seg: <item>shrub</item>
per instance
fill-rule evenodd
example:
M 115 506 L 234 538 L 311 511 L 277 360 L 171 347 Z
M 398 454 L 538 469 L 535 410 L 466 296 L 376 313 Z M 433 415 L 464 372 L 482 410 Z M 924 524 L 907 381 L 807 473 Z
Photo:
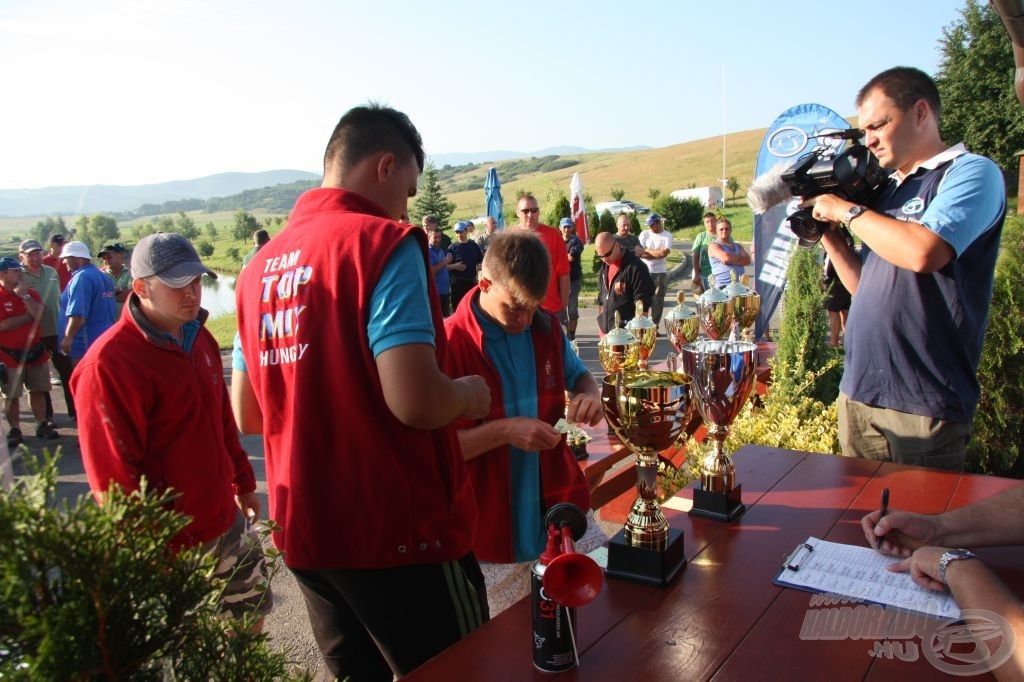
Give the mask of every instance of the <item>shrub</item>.
M 663 217 L 666 228 L 673 231 L 683 228 L 700 224 L 706 207 L 698 200 L 694 198 L 679 200 L 669 195 L 660 195 L 653 203 L 652 210 Z
M 210 242 L 205 240 L 198 243 L 197 250 L 200 256 L 204 258 L 207 258 L 213 255 L 215 250 L 214 245 Z

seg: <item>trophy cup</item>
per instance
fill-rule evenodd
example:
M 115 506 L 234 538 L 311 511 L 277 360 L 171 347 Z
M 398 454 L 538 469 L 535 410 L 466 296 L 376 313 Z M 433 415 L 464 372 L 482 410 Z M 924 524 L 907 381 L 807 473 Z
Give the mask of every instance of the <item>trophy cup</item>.
M 736 481 L 735 468 L 731 458 L 725 451 L 724 444 L 731 424 L 745 403 L 754 384 L 756 365 L 756 345 L 752 343 L 705 339 L 687 344 L 683 347 L 683 368 L 692 378 L 692 394 L 714 440 L 714 449 L 702 462 L 699 488 L 694 488 L 694 505 L 690 513 L 725 521 L 733 521 L 746 509 L 741 501 L 741 487 Z
M 622 357 L 639 357 L 638 351 L 611 352 L 624 339 L 611 337 L 615 330 L 600 341 L 610 349 L 601 353 L 602 363 L 608 373 L 603 380 L 602 399 L 607 421 L 617 437 L 636 457 L 638 496 L 631 509 L 624 527 L 609 541 L 607 574 L 611 576 L 658 585 L 667 585 L 685 564 L 682 531 L 670 528 L 657 500 L 657 475 L 658 453 L 672 445 L 689 420 L 691 403 L 688 399 L 689 377 L 672 371 L 637 370 L 621 362 Z M 626 332 L 634 349 L 641 343 Z
M 727 337 L 731 330 L 734 319 L 734 312 L 730 297 L 723 291 L 713 286 L 697 299 L 696 307 L 698 317 L 708 337 L 715 340 Z
M 684 304 L 685 298 L 685 292 L 680 290 L 677 296 L 678 305 L 668 311 L 664 318 L 664 326 L 670 342 L 678 355 L 678 360 L 682 361 L 682 349 L 685 344 L 695 341 L 699 334 L 700 325 L 696 311 Z
M 646 311 L 641 310 L 639 314 L 635 315 L 626 325 L 626 330 L 632 334 L 639 342 L 638 351 L 639 356 L 638 367 L 642 370 L 646 369 L 648 365 L 648 359 L 655 346 L 657 338 L 657 327 L 651 319 L 647 315 Z
M 733 278 L 731 283 L 724 289 L 724 293 L 729 297 L 732 305 L 733 318 L 742 331 L 742 341 L 752 341 L 752 328 L 757 318 L 760 307 L 760 296 L 743 282 L 735 278 L 735 273 L 731 273 Z

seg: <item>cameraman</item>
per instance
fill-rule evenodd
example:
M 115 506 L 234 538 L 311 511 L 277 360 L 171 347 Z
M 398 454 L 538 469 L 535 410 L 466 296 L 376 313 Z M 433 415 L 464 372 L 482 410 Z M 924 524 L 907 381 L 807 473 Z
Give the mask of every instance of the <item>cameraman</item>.
M 897 67 L 876 75 L 857 95 L 859 125 L 865 132 L 865 143 L 885 169 L 894 171 L 886 187 L 870 207 L 859 206 L 829 194 L 808 201 L 815 219 L 834 222 L 821 240 L 843 284 L 853 295 L 845 344 L 845 362 L 839 397 L 840 444 L 844 455 L 962 471 L 979 391 L 976 374 L 985 330 L 1006 203 L 1003 176 L 994 161 L 967 152 L 962 144 L 947 149 L 939 133 L 940 100 L 935 84 L 924 72 L 908 67 Z M 859 253 L 846 243 L 834 224 L 845 223 L 864 243 Z

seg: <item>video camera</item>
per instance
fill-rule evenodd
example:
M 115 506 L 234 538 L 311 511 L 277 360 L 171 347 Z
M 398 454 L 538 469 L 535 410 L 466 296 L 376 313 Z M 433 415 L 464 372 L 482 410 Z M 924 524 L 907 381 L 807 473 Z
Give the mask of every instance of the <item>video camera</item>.
M 853 144 L 836 156 L 832 146 L 822 145 L 803 155 L 789 168 L 782 173 L 781 180 L 792 195 L 807 199 L 827 194 L 833 194 L 857 204 L 869 204 L 876 199 L 887 182 L 890 172 L 882 168 L 874 154 L 859 141 L 864 131 L 855 128 L 822 134 L 816 137 L 851 140 Z M 828 223 L 814 219 L 810 208 L 798 210 L 788 217 L 789 227 L 802 241 L 802 245 L 811 246 L 819 241 L 824 231 L 828 229 Z

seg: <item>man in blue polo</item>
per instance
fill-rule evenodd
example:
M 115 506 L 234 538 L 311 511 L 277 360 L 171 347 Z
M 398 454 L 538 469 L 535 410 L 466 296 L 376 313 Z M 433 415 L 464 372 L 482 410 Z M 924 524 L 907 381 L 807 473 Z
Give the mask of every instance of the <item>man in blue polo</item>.
M 61 258 L 71 272 L 71 279 L 59 298 L 58 334 L 61 353 L 70 358 L 73 367 L 80 360 L 91 345 L 113 324 L 115 317 L 115 296 L 113 282 L 92 263 L 88 245 L 80 241 L 70 241 L 65 244 L 61 252 Z M 68 405 L 69 416 L 75 416 L 74 405 Z
M 961 144 L 947 149 L 939 133 L 940 100 L 932 79 L 918 69 L 897 67 L 878 74 L 862 88 L 857 98 L 859 121 L 865 132 L 866 144 L 892 176 L 879 198 L 866 208 L 829 194 L 812 201 L 814 218 L 848 225 L 864 244 L 860 253 L 849 247 L 838 230 L 829 230 L 821 240 L 844 286 L 854 295 L 847 326 L 845 362 L 839 400 L 840 442 L 845 455 L 962 471 L 979 391 L 976 373 L 983 342 L 1006 203 L 1003 176 L 994 161 L 967 152 Z

